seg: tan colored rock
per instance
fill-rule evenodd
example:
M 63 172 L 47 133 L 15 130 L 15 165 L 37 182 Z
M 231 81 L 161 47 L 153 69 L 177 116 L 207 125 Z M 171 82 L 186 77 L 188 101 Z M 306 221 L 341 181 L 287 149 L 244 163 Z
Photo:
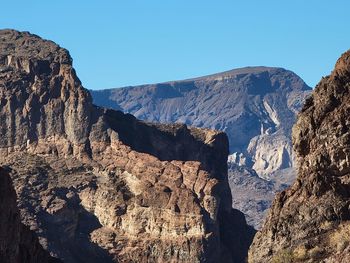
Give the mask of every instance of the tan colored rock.
M 248 223 L 260 230 L 265 215 L 272 202 L 275 193 L 284 189 L 296 178 L 295 161 L 292 149 L 291 132 L 296 116 L 305 100 L 310 95 L 311 90 L 299 76 L 292 72 L 283 68 L 263 67 L 245 67 L 215 74 L 191 79 L 174 81 L 169 82 L 91 91 L 94 102 L 98 105 L 116 109 L 132 114 L 143 120 L 170 123 L 184 123 L 191 126 L 202 127 L 220 130 L 226 133 L 229 139 L 230 155 L 228 160 L 230 183 L 233 197 L 232 201 L 233 207 L 245 213 Z M 251 171 L 242 175 L 242 171 Z M 259 188 L 250 186 L 259 184 Z M 288 185 L 281 187 L 281 182 Z M 238 184 L 232 183 L 239 180 Z
M 283 262 L 283 259 L 289 258 L 290 262 L 347 262 L 350 256 L 349 252 L 350 214 L 349 207 L 350 201 L 349 197 L 350 167 L 350 51 L 346 51 L 337 62 L 334 70 L 330 76 L 322 79 L 315 89 L 311 98 L 307 100 L 293 128 L 293 145 L 299 161 L 298 178 L 290 188 L 276 196 L 275 200 L 262 230 L 257 233 L 249 252 L 249 262 Z
M 0 119 L 5 121 L 0 122 L 0 164 L 11 166 L 13 170 L 12 176 L 18 197 L 23 222 L 38 233 L 41 244 L 52 254 L 67 262 L 241 262 L 245 257 L 252 231 L 246 224 L 243 214 L 231 208 L 231 196 L 227 180 L 227 166 L 228 144 L 226 135 L 222 132 L 192 128 L 182 125 L 157 125 L 140 121 L 131 115 L 116 111 L 103 109 L 92 104 L 89 92 L 83 88 L 72 66 L 72 61 L 67 51 L 50 42 L 33 35 L 4 29 L 0 34 Z

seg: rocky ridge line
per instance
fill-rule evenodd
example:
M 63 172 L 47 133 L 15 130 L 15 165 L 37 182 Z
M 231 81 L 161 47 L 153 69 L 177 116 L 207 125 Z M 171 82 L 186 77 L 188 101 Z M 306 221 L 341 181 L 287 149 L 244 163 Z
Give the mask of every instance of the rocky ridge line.
M 231 196 L 227 179 L 227 163 L 228 145 L 226 135 L 222 132 L 188 127 L 184 125 L 157 125 L 143 122 L 130 115 L 94 106 L 89 92 L 83 88 L 75 73 L 69 53 L 55 44 L 25 32 L 2 30 L 0 34 L 0 107 L 0 163 L 13 169 L 12 177 L 19 200 L 19 205 L 24 222 L 37 233 L 44 248 L 65 262 L 158 262 L 166 261 L 187 262 L 241 262 L 245 256 L 253 232 L 246 224 L 243 214 L 231 208 Z
M 346 262 L 350 257 L 349 237 L 350 221 L 349 201 L 350 193 L 350 88 L 350 51 L 348 51 L 339 58 L 331 75 L 322 79 L 315 89 L 311 98 L 307 100 L 293 128 L 293 145 L 299 160 L 298 178 L 291 187 L 277 196 L 262 230 L 258 232 L 250 249 L 249 256 L 250 262 L 281 262 L 288 260 L 288 262 Z
M 281 191 L 295 180 L 295 172 L 294 168 L 295 158 L 292 150 L 291 131 L 296 115 L 304 101 L 311 91 L 301 78 L 292 72 L 281 68 L 263 67 L 248 67 L 233 70 L 213 75 L 187 80 L 112 89 L 91 91 L 94 102 L 101 106 L 117 109 L 130 113 L 143 120 L 170 123 L 184 123 L 191 126 L 211 128 L 224 131 L 228 136 L 230 145 L 229 168 L 229 181 L 233 198 L 233 206 L 246 214 L 248 222 L 258 228 L 262 224 L 265 213 L 269 207 L 275 193 Z

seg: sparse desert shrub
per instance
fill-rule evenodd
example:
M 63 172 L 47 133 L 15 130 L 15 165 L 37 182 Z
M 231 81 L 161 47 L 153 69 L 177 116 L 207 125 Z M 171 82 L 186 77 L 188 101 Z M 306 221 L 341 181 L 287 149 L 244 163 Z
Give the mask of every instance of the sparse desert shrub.
M 271 263 L 291 263 L 295 262 L 294 259 L 295 259 L 293 254 L 291 250 L 287 249 L 282 249 L 273 257 Z
M 332 228 L 333 228 L 333 222 L 329 221 L 325 221 L 320 224 L 320 229 L 324 230 L 328 230 Z
M 346 224 L 348 225 L 343 225 L 338 228 L 334 233 L 330 235 L 330 242 L 329 242 L 331 247 L 335 247 L 337 252 L 342 252 L 350 243 L 350 225 Z
M 313 248 L 308 251 L 308 254 L 310 258 L 315 259 L 316 259 L 321 256 L 324 251 L 324 249 L 323 249 L 318 246 L 317 246 Z
M 300 261 L 306 259 L 308 257 L 307 248 L 306 250 L 305 246 L 300 246 L 295 249 L 294 249 L 293 253 L 293 257 L 298 261 Z

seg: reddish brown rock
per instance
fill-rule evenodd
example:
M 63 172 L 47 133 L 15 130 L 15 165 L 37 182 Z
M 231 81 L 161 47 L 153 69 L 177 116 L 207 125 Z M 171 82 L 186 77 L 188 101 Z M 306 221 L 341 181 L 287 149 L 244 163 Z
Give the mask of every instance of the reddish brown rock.
M 16 194 L 13 188 L 11 180 L 8 171 L 0 167 L 0 246 L 0 262 L 5 263 L 15 263 L 20 262 L 33 263 L 37 262 L 58 263 L 61 261 L 50 256 L 49 253 L 42 248 L 34 232 L 29 230 L 28 227 L 21 223 L 20 218 L 20 214 L 16 202 Z
M 231 209 L 231 196 L 227 180 L 227 166 L 228 144 L 226 134 L 216 131 L 192 128 L 182 125 L 157 125 L 140 121 L 131 115 L 116 111 L 103 109 L 92 104 L 90 93 L 83 88 L 72 67 L 72 61 L 67 51 L 50 42 L 33 35 L 4 29 L 0 34 L 0 117 L 0 162 L 13 168 L 12 176 L 18 197 L 23 222 L 38 233 L 41 244 L 52 254 L 67 262 L 243 262 L 252 233 L 245 221 L 243 214 Z
M 346 51 L 337 62 L 334 70 L 330 76 L 322 79 L 315 89 L 311 97 L 306 102 L 293 129 L 293 145 L 299 159 L 299 165 L 298 178 L 290 188 L 277 196 L 262 230 L 258 232 L 250 249 L 249 256 L 250 262 L 290 262 L 347 262 L 350 257 L 349 249 L 350 219 L 349 205 L 350 201 L 350 51 Z

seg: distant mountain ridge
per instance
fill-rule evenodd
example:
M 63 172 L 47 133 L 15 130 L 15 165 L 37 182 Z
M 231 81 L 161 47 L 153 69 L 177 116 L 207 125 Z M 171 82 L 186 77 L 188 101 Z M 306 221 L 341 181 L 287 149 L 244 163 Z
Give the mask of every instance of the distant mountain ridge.
M 285 132 L 290 133 L 292 123 L 285 121 L 281 125 L 277 117 L 293 119 L 295 114 L 300 108 L 305 94 L 312 89 L 306 85 L 302 79 L 292 72 L 281 68 L 261 67 L 247 67 L 221 73 L 179 81 L 173 81 L 162 83 L 103 90 L 92 91 L 93 99 L 96 104 L 119 109 L 132 114 L 139 118 L 149 121 L 166 123 L 181 122 L 192 126 L 213 128 L 225 131 L 231 139 L 230 152 L 242 151 L 248 146 L 248 142 L 251 138 L 264 132 L 273 126 L 280 126 Z M 247 130 L 247 135 L 234 128 L 238 125 L 247 128 L 254 128 Z M 248 119 L 250 123 L 240 124 L 242 119 Z M 282 106 L 276 113 L 274 107 Z M 258 117 L 255 121 L 249 117 Z M 276 105 L 269 105 L 270 101 Z M 287 109 L 282 108 L 287 105 Z M 244 136 L 234 136 L 238 134 Z
M 323 77 L 305 103 L 293 128 L 292 137 L 294 150 L 298 158 L 298 175 L 291 187 L 275 196 L 274 201 L 263 227 L 256 235 L 250 248 L 248 260 L 249 263 L 292 262 L 312 262 L 343 263 L 350 262 L 350 209 L 349 205 L 350 191 L 350 49 L 337 60 L 333 70 L 329 76 Z
M 282 68 L 266 67 L 246 67 L 206 76 L 186 80 L 104 90 L 91 91 L 95 104 L 123 111 L 134 115 L 138 118 L 152 122 L 173 123 L 184 123 L 191 126 L 202 127 L 221 130 L 227 133 L 230 144 L 230 153 L 229 162 L 232 169 L 231 174 L 242 174 L 236 169 L 240 167 L 252 176 L 255 172 L 259 177 L 279 182 L 274 191 L 281 190 L 284 184 L 288 185 L 295 176 L 294 165 L 294 157 L 291 144 L 291 130 L 296 114 L 300 109 L 306 97 L 310 94 L 311 88 L 297 75 L 291 71 Z M 260 213 L 266 209 L 265 200 L 263 205 L 259 205 L 261 200 L 251 200 L 252 197 L 244 197 L 243 200 L 250 199 L 249 209 L 243 210 L 248 216 L 258 213 L 258 217 L 253 216 L 252 223 L 256 226 L 260 225 L 262 214 Z M 235 184 L 231 182 L 232 195 L 235 195 Z M 243 208 L 238 205 L 239 209 Z

